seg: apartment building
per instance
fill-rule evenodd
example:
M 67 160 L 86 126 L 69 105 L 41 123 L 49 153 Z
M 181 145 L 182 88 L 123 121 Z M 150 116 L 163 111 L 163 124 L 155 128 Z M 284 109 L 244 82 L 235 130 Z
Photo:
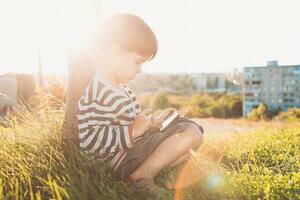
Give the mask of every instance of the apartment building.
M 243 98 L 243 114 L 246 118 L 253 108 L 257 107 L 259 103 L 263 103 L 267 105 L 269 111 L 275 111 L 282 110 L 286 111 L 289 107 L 300 107 L 300 65 L 289 65 L 279 66 L 277 61 L 268 61 L 267 66 L 251 67 L 245 67 L 244 70 Z

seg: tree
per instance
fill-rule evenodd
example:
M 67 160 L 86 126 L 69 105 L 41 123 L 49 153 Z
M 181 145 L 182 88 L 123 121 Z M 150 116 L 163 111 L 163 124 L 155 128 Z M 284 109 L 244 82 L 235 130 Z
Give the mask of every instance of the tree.
M 260 103 L 257 108 L 254 108 L 249 115 L 249 117 L 247 117 L 251 120 L 256 120 L 254 121 L 261 120 L 267 120 L 268 118 L 268 113 L 266 105 L 262 103 Z
M 71 51 L 69 55 L 68 79 L 67 94 L 67 98 L 65 119 L 62 134 L 63 140 L 79 145 L 78 136 L 77 118 L 76 107 L 78 101 L 88 83 L 91 79 L 95 71 L 91 64 L 89 57 L 89 50 L 85 50 L 78 48 L 73 48 L 77 50 Z M 86 12 L 86 9 L 79 9 L 77 14 L 85 17 L 90 20 L 85 20 L 84 25 L 86 26 L 95 28 L 95 33 L 96 35 L 98 30 L 97 28 L 98 20 L 101 14 L 100 9 L 100 1 L 96 0 L 88 0 L 84 2 L 85 8 L 88 8 L 89 12 Z M 92 38 L 89 38 L 89 41 L 93 42 Z M 82 45 L 87 47 L 87 44 Z
M 232 98 L 229 102 L 229 108 L 231 112 L 231 116 L 229 117 L 241 117 L 243 112 L 243 107 L 242 109 L 243 105 L 242 98 L 238 96 L 239 97 L 236 97 Z
M 164 109 L 170 106 L 170 101 L 169 101 L 167 93 L 163 92 L 164 93 L 159 93 L 155 95 L 153 99 L 152 98 L 151 107 L 155 110 L 160 109 Z
M 77 146 L 79 146 L 78 133 L 77 115 L 76 111 L 76 107 L 77 103 L 89 81 L 90 81 L 95 71 L 88 59 L 85 52 L 82 50 L 72 51 L 69 57 L 68 81 L 67 96 L 67 100 L 65 118 L 62 135 L 64 142 L 75 144 Z
M 257 109 L 258 113 L 258 114 L 260 117 L 260 119 L 265 120 L 267 120 L 268 116 L 268 113 L 266 105 L 262 103 L 260 103 Z

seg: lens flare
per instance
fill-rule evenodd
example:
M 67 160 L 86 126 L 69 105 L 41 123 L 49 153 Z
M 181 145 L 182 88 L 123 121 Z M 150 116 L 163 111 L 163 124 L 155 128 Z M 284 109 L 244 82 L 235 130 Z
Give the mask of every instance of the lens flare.
M 190 160 L 190 161 L 185 164 L 179 172 L 174 186 L 175 192 L 174 198 L 175 200 L 179 200 L 183 199 L 184 195 L 183 189 L 195 184 L 199 184 L 209 188 L 210 189 L 214 189 L 220 186 L 223 180 L 217 162 L 203 158 L 196 158 Z
M 212 174 L 208 176 L 207 179 L 207 183 L 206 183 L 208 187 L 209 187 L 213 189 L 214 188 L 218 188 L 216 187 L 220 186 L 221 182 L 222 182 L 222 178 L 221 175 L 217 174 Z

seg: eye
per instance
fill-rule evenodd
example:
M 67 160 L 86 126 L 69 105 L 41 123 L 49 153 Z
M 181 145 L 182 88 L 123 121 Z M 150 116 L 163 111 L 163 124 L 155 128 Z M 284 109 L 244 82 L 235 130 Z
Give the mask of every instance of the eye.
M 142 62 L 140 60 L 136 60 L 135 63 L 136 64 L 138 65 Z

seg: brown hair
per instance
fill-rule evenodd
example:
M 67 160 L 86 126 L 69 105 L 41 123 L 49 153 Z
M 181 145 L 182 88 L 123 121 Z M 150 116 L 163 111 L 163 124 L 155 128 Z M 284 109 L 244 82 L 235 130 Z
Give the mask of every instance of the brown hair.
M 92 37 L 92 41 L 96 46 L 100 47 L 104 47 L 108 46 L 112 44 L 118 44 L 123 49 L 131 52 L 132 51 L 150 59 L 154 58 L 157 52 L 158 48 L 158 44 L 157 39 L 154 33 L 150 27 L 139 17 L 135 15 L 131 14 L 118 14 L 108 18 L 93 32 Z

